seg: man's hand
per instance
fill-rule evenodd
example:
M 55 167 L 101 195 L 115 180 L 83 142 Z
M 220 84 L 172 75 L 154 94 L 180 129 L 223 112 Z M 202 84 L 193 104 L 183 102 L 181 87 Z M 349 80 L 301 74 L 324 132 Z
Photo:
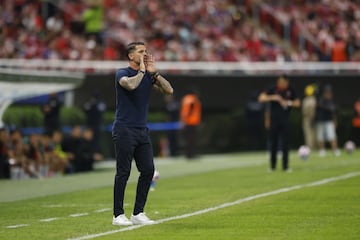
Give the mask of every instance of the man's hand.
M 283 100 L 279 101 L 279 104 L 285 109 L 287 109 L 289 106 L 288 100 L 282 99 Z
M 270 101 L 272 101 L 279 102 L 279 104 L 282 100 L 283 102 L 283 99 L 280 95 L 276 94 L 270 96 Z
M 156 72 L 155 61 L 153 55 L 149 54 L 147 54 L 144 59 L 145 61 L 146 70 L 150 73 L 154 73 Z
M 146 60 L 146 56 L 141 56 L 140 61 L 139 67 L 140 69 L 139 70 L 143 72 L 147 71 L 146 70 L 146 66 L 145 62 Z

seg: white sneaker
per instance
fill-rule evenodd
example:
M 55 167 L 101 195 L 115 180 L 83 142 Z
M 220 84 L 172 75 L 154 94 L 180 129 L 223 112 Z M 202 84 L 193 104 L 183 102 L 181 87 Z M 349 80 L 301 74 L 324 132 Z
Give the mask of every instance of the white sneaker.
M 132 223 L 138 225 L 144 225 L 153 224 L 155 221 L 149 219 L 145 214 L 145 213 L 141 212 L 143 213 L 140 213 L 136 215 L 132 215 L 130 220 L 131 220 Z
M 319 150 L 319 156 L 321 157 L 325 157 L 326 155 L 326 151 L 324 149 L 320 149 L 322 150 Z
M 334 152 L 334 155 L 337 157 L 341 156 L 341 151 L 338 149 L 337 148 Z
M 113 225 L 122 226 L 129 226 L 134 224 L 124 215 L 126 214 L 122 214 L 118 216 L 115 218 L 114 216 L 113 219 L 112 223 Z

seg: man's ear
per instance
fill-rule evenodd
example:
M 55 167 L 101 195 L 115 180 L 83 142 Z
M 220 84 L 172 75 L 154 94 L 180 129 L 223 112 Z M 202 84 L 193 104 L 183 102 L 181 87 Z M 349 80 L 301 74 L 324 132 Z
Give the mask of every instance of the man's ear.
M 131 60 L 132 61 L 134 57 L 134 54 L 133 53 L 129 53 L 128 56 L 129 60 Z

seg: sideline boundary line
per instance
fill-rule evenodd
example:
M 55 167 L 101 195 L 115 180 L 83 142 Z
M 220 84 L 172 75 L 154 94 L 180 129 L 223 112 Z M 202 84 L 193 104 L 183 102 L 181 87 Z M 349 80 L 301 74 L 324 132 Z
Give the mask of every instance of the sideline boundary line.
M 216 206 L 200 210 L 194 212 L 166 218 L 157 220 L 153 224 L 147 225 L 135 225 L 105 232 L 94 234 L 86 235 L 78 237 L 73 238 L 69 238 L 66 240 L 82 240 L 91 239 L 121 232 L 134 230 L 140 228 L 147 226 L 155 225 L 166 222 L 190 217 L 204 214 L 210 212 L 218 210 L 232 206 L 237 205 L 257 199 L 275 195 L 300 189 L 310 187 L 314 187 L 341 180 L 343 180 L 355 177 L 360 176 L 360 170 L 355 172 L 351 172 L 343 175 L 323 179 L 309 183 L 301 184 L 283 188 L 278 189 L 273 191 L 262 193 L 247 197 L 239 199 L 235 201 L 226 203 Z

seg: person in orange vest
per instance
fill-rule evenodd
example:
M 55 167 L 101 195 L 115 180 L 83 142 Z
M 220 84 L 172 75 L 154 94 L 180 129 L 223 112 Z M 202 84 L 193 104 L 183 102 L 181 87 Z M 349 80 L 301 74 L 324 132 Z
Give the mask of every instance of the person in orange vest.
M 355 142 L 356 146 L 360 146 L 360 98 L 358 98 L 355 103 L 354 106 L 354 115 L 352 119 L 352 129 L 351 133 L 352 137 L 351 137 L 354 142 Z
M 346 50 L 346 44 L 341 38 L 337 37 L 336 38 L 332 48 L 332 61 L 335 62 L 342 62 L 347 61 Z
M 185 153 L 186 157 L 190 159 L 195 157 L 195 151 L 197 143 L 197 129 L 200 124 L 201 120 L 201 116 L 202 106 L 196 91 L 191 91 L 182 98 L 180 114 L 180 119 L 183 125 L 184 131 L 185 143 L 186 141 L 185 148 Z

